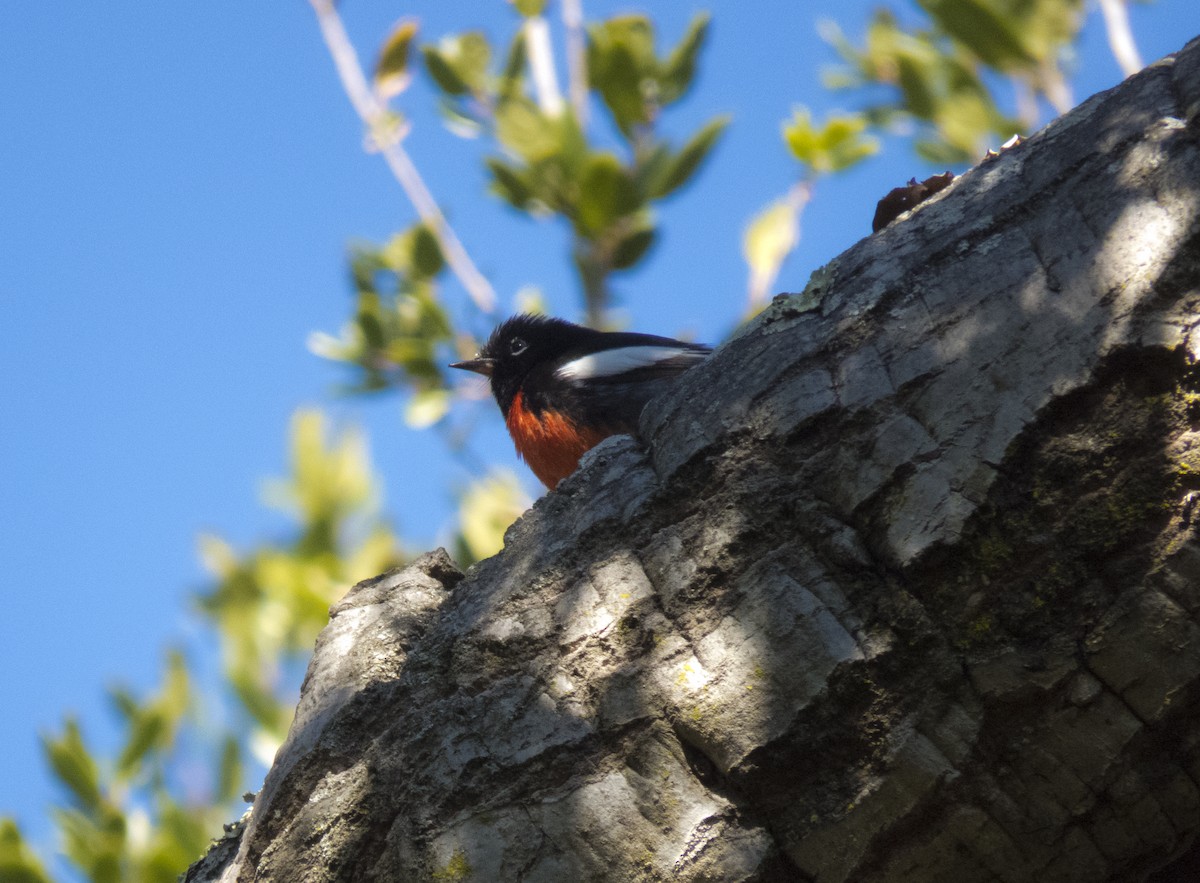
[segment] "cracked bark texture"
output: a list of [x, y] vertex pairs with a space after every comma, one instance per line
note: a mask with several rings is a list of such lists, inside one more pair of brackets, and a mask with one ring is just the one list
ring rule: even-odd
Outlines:
[[643, 415], [645, 448], [625, 437], [609, 440], [509, 530], [504, 551], [462, 576], [442, 551], [351, 590], [315, 647], [293, 728], [249, 814], [188, 876], [188, 880], [616, 880], [1015, 881], [1192, 879], [1200, 809], [1200, 551], [1192, 520], [1200, 477], [1200, 41], [1082, 106], [823, 268], [801, 295], [781, 297]]

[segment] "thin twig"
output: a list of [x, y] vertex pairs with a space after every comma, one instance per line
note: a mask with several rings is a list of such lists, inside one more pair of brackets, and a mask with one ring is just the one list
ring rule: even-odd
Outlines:
[[1037, 125], [1039, 111], [1037, 97], [1032, 85], [1027, 78], [1015, 74], [1012, 78], [1015, 96], [1016, 117], [1025, 131], [1032, 131]]
[[476, 267], [442, 213], [408, 154], [396, 137], [383, 137], [387, 123], [387, 109], [377, 100], [366, 79], [356, 53], [332, 0], [309, 0], [316, 13], [323, 37], [333, 59], [346, 94], [385, 160], [421, 219], [435, 235], [450, 267], [478, 308], [487, 314], [495, 310], [496, 296], [491, 285]]
[[587, 76], [586, 45], [584, 37], [582, 0], [561, 0], [562, 17], [566, 32], [568, 71], [568, 92], [573, 110], [581, 128], [586, 128], [587, 106]]
[[557, 117], [562, 112], [563, 100], [556, 73], [548, 23], [544, 17], [537, 15], [526, 19], [524, 26], [529, 63], [539, 108], [548, 116]]
[[1037, 83], [1047, 100], [1059, 115], [1067, 113], [1074, 105], [1072, 90], [1062, 74], [1061, 70], [1054, 61], [1044, 61], [1039, 66], [1037, 77]]
[[1142, 69], [1144, 65], [1136, 45], [1130, 24], [1127, 6], [1125, 0], [1099, 0], [1099, 5], [1104, 19], [1109, 44], [1114, 57], [1125, 76], [1130, 76]]
[[611, 272], [610, 259], [598, 253], [595, 243], [576, 233], [574, 245], [574, 259], [583, 285], [585, 301], [585, 324], [593, 328], [600, 329], [604, 328], [610, 296], [608, 285], [608, 278]]

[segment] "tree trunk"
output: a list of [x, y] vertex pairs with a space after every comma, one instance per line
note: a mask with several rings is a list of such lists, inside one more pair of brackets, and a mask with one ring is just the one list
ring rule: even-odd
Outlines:
[[626, 437], [606, 441], [509, 531], [504, 551], [462, 576], [442, 551], [352, 589], [317, 642], [294, 725], [249, 815], [188, 874], [188, 880], [521, 880], [1114, 881], [1183, 879], [1200, 816], [1200, 544], [1191, 525], [1200, 478], [1200, 40], [1087, 103], [830, 263], [801, 294], [781, 297], [642, 415], [646, 449]]

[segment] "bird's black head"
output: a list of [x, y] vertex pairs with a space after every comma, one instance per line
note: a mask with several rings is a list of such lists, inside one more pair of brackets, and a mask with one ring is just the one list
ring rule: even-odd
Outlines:
[[601, 333], [557, 318], [521, 314], [508, 319], [497, 327], [474, 359], [454, 363], [450, 366], [472, 371], [489, 377], [493, 394], [503, 413], [507, 416], [509, 408], [527, 375], [536, 366], [550, 363], [569, 353], [586, 351], [605, 335]]

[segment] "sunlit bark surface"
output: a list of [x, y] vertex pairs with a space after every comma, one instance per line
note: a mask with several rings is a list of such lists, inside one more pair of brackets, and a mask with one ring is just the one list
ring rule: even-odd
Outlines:
[[511, 529], [504, 552], [462, 576], [441, 552], [355, 588], [339, 605], [317, 645], [292, 731], [249, 815], [188, 875], [190, 880], [515, 880], [1120, 881], [1185, 874], [1200, 816], [1200, 546], [1192, 526], [1200, 476], [1200, 44], [1194, 43], [964, 176], [943, 194], [831, 262], [802, 293], [780, 298], [642, 417], [648, 449], [624, 437], [606, 442]]

